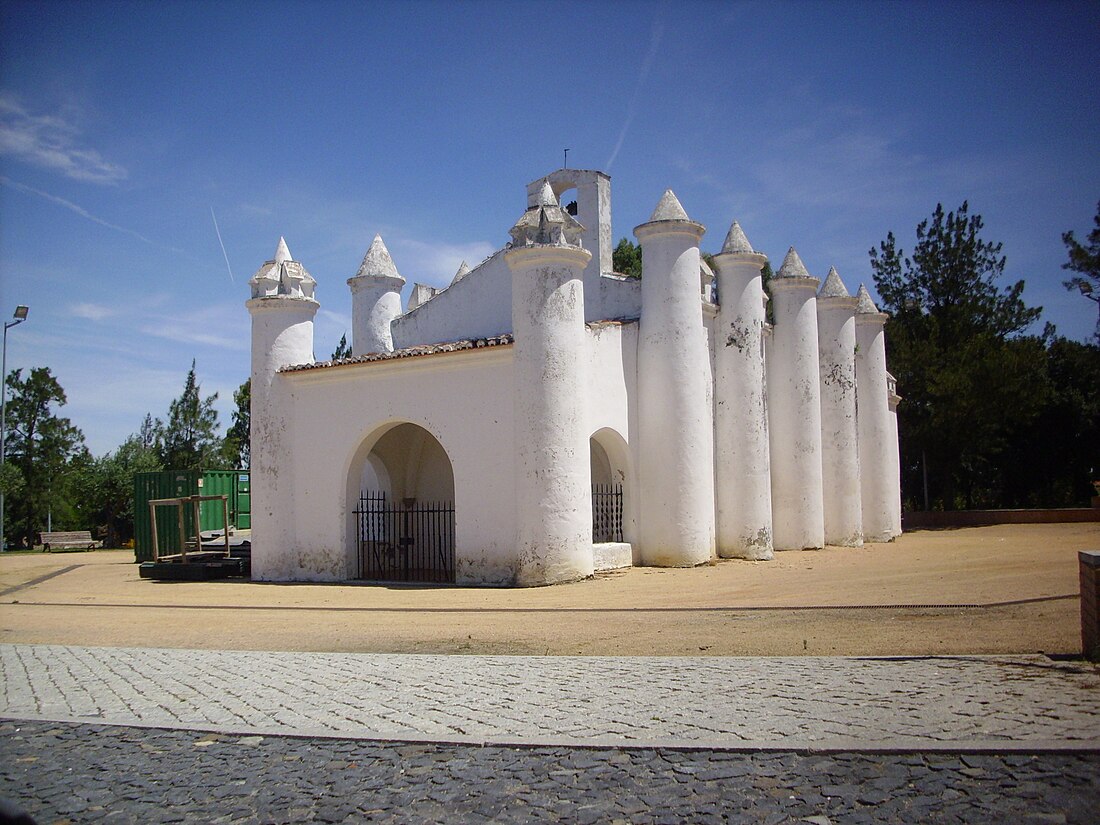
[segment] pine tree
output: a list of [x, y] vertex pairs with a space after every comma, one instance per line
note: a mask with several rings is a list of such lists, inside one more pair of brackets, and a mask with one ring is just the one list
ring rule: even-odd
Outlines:
[[1080, 273], [1063, 282], [1066, 289], [1072, 291], [1078, 291], [1086, 298], [1097, 304], [1098, 316], [1094, 337], [1100, 344], [1100, 202], [1098, 202], [1096, 215], [1094, 219], [1094, 228], [1087, 237], [1088, 246], [1083, 245], [1077, 241], [1072, 231], [1063, 233], [1062, 239], [1067, 248], [1068, 260], [1061, 268]]
[[147, 413], [143, 421], [137, 437], [143, 449], [150, 450], [156, 448], [157, 438], [157, 430], [158, 422], [153, 419], [150, 413]]
[[27, 548], [34, 544], [36, 532], [46, 529], [47, 516], [55, 502], [61, 502], [67, 470], [83, 446], [83, 433], [67, 419], [56, 414], [53, 409], [67, 404], [66, 394], [48, 368], [33, 368], [26, 379], [22, 379], [22, 370], [15, 370], [6, 377], [7, 385], [11, 393], [7, 405], [7, 426], [6, 459], [16, 471], [6, 471], [4, 482], [13, 492], [5, 496], [6, 539], [10, 542], [22, 542]]
[[640, 246], [633, 243], [628, 239], [623, 237], [613, 251], [612, 265], [614, 272], [631, 278], [638, 279], [642, 278], [642, 250]]
[[331, 359], [333, 361], [351, 357], [352, 354], [351, 347], [347, 344], [346, 333], [344, 333], [341, 338], [336, 349], [332, 354]]
[[199, 470], [216, 468], [225, 463], [220, 454], [222, 443], [217, 434], [218, 414], [214, 408], [217, 392], [202, 400], [193, 360], [182, 395], [170, 404], [167, 423], [160, 424], [158, 436], [160, 457], [164, 468], [171, 470]]
[[[128, 437], [114, 452], [95, 458], [88, 454], [82, 456], [70, 487], [80, 527], [102, 533], [105, 547], [120, 547], [122, 543], [134, 535], [134, 473], [163, 470], [154, 444], [146, 442], [143, 432], [139, 432]], [[151, 416], [147, 416], [142, 429], [152, 424]]]
[[232, 415], [232, 424], [228, 430], [224, 442], [223, 455], [227, 464], [232, 468], [247, 468], [250, 464], [250, 399], [251, 379], [249, 378], [234, 392], [234, 400], [236, 407]]
[[966, 201], [956, 212], [945, 212], [939, 204], [930, 219], [917, 225], [917, 243], [910, 259], [897, 246], [893, 232], [870, 254], [874, 280], [884, 310], [892, 314], [886, 328], [890, 370], [896, 376], [903, 401], [898, 411], [903, 471], [903, 497], [922, 504], [924, 475], [927, 470], [930, 504], [946, 508], [1000, 505], [1004, 464], [1011, 460], [1012, 440], [1025, 430], [1046, 402], [1049, 390], [1045, 369], [1045, 344], [1050, 335], [1025, 337], [1021, 334], [1038, 319], [1042, 309], [1028, 307], [1023, 301], [1024, 280], [1001, 287], [1006, 262], [1001, 245], [981, 239], [982, 217], [969, 215]]

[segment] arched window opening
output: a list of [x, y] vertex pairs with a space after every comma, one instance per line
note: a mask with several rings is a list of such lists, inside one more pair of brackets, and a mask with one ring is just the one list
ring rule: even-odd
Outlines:
[[574, 217], [578, 216], [578, 192], [575, 187], [571, 187], [556, 194], [559, 204], [566, 212]]
[[455, 582], [454, 479], [450, 460], [441, 444], [427, 430], [414, 424], [404, 423], [391, 427], [374, 442], [358, 470], [353, 513], [355, 525], [355, 578], [382, 581]]
[[593, 543], [624, 542], [623, 523], [624, 504], [623, 499], [623, 481], [622, 474], [615, 471], [603, 446], [596, 439], [590, 439], [590, 449], [592, 488], [592, 499]]

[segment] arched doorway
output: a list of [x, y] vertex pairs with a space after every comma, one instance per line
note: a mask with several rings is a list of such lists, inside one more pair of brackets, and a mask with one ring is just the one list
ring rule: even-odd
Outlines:
[[592, 486], [593, 544], [632, 542], [634, 535], [632, 493], [630, 488], [629, 449], [624, 439], [615, 430], [604, 428], [593, 434], [590, 439], [590, 453]]
[[453, 582], [455, 578], [454, 477], [449, 457], [440, 442], [426, 429], [411, 423], [396, 423], [383, 428], [361, 446], [349, 473], [352, 523], [349, 527], [349, 536], [354, 538], [352, 557], [352, 578], [385, 581]]

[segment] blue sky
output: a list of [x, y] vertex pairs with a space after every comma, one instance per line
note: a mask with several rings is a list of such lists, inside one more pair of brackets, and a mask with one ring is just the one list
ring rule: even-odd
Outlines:
[[[525, 204], [525, 183], [559, 167], [566, 147], [571, 167], [603, 169], [612, 176], [615, 238], [644, 221], [666, 187], [673, 187], [689, 214], [709, 227], [702, 248], [715, 252], [734, 217], [777, 266], [792, 243], [815, 276], [835, 265], [851, 290], [870, 277], [867, 251], [893, 230], [906, 250], [938, 201], [953, 209], [965, 199], [986, 220], [985, 238], [1003, 241], [1010, 279], [1027, 279], [1025, 297], [1068, 337], [1084, 340], [1092, 331], [1096, 305], [1064, 290], [1062, 231], [1089, 232], [1100, 194], [1100, 5], [1093, 3], [658, 3], [7, 2], [0, 7], [0, 314], [28, 303], [31, 320], [9, 333], [8, 367], [49, 366], [68, 393], [67, 413], [100, 455], [137, 430], [146, 411], [163, 418], [194, 357], [204, 393], [219, 392], [222, 423], [228, 424], [232, 393], [250, 371], [246, 280], [274, 251], [280, 234], [318, 281], [317, 357], [326, 359], [351, 321], [346, 282], [379, 231], [408, 282], [447, 283], [463, 258], [474, 264], [502, 244]], [[214, 209], [232, 272], [231, 278], [210, 216]]]

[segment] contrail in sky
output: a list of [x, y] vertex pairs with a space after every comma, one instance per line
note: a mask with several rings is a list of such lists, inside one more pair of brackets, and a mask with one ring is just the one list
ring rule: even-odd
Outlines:
[[635, 114], [642, 87], [657, 54], [663, 35], [663, 25], [659, 18], [652, 24], [650, 35], [650, 47], [641, 66], [633, 95], [627, 110], [627, 116], [615, 146], [604, 168], [608, 173], [622, 146]]
[[236, 283], [231, 268], [216, 220], [213, 208], [211, 205], [211, 214], [216, 232], [231, 279], [231, 282]]
[[82, 207], [70, 201], [12, 180], [4, 176], [0, 176], [0, 184], [8, 186], [24, 193], [31, 194], [70, 210], [91, 221], [113, 230], [128, 234], [148, 244], [156, 246], [160, 245], [135, 231], [109, 222], [90, 213]]

